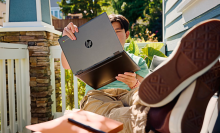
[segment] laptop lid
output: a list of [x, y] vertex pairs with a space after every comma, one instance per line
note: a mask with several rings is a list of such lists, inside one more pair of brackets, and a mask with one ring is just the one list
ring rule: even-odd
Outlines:
[[103, 13], [85, 24], [79, 27], [79, 32], [74, 34], [76, 35], [77, 40], [71, 40], [69, 37], [65, 36], [61, 38], [58, 40], [73, 73], [75, 74], [80, 71], [85, 69], [107, 58], [114, 56], [114, 53], [118, 52], [123, 51], [123, 49], [111, 23], [106, 13]]

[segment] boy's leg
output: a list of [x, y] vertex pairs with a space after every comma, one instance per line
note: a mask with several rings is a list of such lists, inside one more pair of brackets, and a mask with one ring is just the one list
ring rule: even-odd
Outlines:
[[214, 94], [214, 93], [218, 91], [220, 87], [220, 64], [218, 61], [210, 70], [198, 78], [189, 86], [182, 92], [178, 100], [171, 113], [169, 122], [169, 126], [170, 132], [176, 132], [189, 133], [187, 132], [199, 133], [203, 124], [204, 117], [205, 115], [206, 109], [211, 98]]
[[135, 88], [133, 89], [124, 95], [123, 95], [117, 99], [122, 102], [125, 107], [129, 107], [132, 106], [136, 98], [137, 99], [138, 98], [137, 94], [138, 95], [137, 91], [138, 93], [138, 88]]
[[103, 91], [101, 90], [92, 90], [88, 92], [81, 101], [80, 104], [80, 109], [81, 109], [95, 113], [101, 115], [108, 117], [108, 116], [110, 112], [113, 108], [117, 108], [124, 107], [121, 101], [117, 101], [117, 99], [109, 95]]
[[169, 133], [169, 117], [171, 112], [177, 101], [179, 97], [178, 95], [176, 98], [166, 105], [161, 107], [154, 108], [152, 107], [149, 112], [147, 118], [148, 118], [147, 121], [147, 126], [146, 130], [148, 131], [151, 130], [158, 131], [164, 133]]
[[[189, 133], [187, 132], [199, 133], [201, 129], [203, 122], [205, 113], [208, 103], [210, 99], [217, 90], [219, 90], [220, 86], [220, 64], [218, 61], [210, 70], [198, 78], [178, 96], [173, 100], [171, 102], [164, 106], [155, 108], [151, 108], [148, 114], [148, 118], [147, 123], [148, 131], [151, 129], [161, 132], [166, 133], [172, 132], [177, 133]], [[188, 93], [189, 91], [193, 91], [193, 93]]]
[[[138, 93], [137, 92], [138, 88], [128, 91], [120, 89], [116, 89], [96, 90], [92, 90], [88, 92], [81, 102], [81, 109], [99, 114], [104, 116], [118, 121], [123, 123], [124, 128], [123, 129], [120, 133], [141, 133], [145, 132], [145, 128], [147, 119], [147, 114], [150, 108], [139, 104], [136, 105], [132, 105], [132, 102], [138, 97]], [[129, 106], [131, 107], [124, 107], [124, 105]]]
[[112, 109], [108, 117], [117, 121], [119, 121], [123, 123], [123, 131], [119, 133], [145, 133], [145, 129], [147, 120], [147, 115], [150, 108], [151, 107], [147, 107], [140, 104], [136, 104], [138, 105], [133, 105], [129, 107], [124, 107], [116, 108]]
[[139, 88], [139, 93], [140, 99], [144, 102], [146, 106], [156, 107], [160, 107], [165, 105], [171, 101], [192, 82], [211, 68], [218, 60], [220, 53], [220, 20], [216, 19], [211, 19], [213, 20], [208, 20], [198, 24], [185, 33], [182, 38], [178, 45], [168, 59], [158, 66], [155, 71], [147, 76], [142, 82]]

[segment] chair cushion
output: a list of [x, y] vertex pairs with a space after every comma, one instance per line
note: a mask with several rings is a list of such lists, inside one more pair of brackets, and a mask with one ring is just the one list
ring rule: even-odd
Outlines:
[[167, 58], [154, 55], [149, 69], [152, 73], [156, 67], [160, 64], [167, 59]]

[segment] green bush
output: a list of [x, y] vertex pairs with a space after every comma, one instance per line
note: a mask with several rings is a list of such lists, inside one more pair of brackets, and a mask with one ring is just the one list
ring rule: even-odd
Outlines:
[[146, 63], [148, 66], [149, 68], [152, 61], [154, 55], [160, 56], [163, 57], [168, 57], [159, 50], [163, 47], [164, 44], [162, 43], [153, 43], [147, 44], [144, 48], [140, 49], [142, 50], [140, 51], [138, 46], [134, 40], [135, 39], [131, 39], [131, 43], [130, 44], [126, 49], [126, 51], [128, 51], [130, 53], [134, 54], [134, 55], [142, 57], [144, 60], [145, 58]]
[[[71, 110], [71, 109], [75, 108], [74, 101], [74, 76], [71, 70], [65, 70], [65, 82], [66, 98], [66, 108], [67, 110]], [[80, 102], [85, 94], [85, 88], [86, 84], [82, 81], [79, 78], [77, 83], [78, 85], [78, 104], [79, 106]]]
[[134, 24], [136, 25], [132, 25], [130, 33], [131, 37], [133, 37], [136, 42], [158, 42], [158, 38], [156, 36], [157, 32], [159, 31], [156, 31], [156, 33], [152, 33], [152, 32], [148, 30], [147, 26], [140, 24]]

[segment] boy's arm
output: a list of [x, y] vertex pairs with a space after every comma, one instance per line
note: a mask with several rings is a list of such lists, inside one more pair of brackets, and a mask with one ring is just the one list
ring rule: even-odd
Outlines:
[[[63, 32], [63, 36], [67, 36], [72, 40], [76, 40], [76, 38], [74, 34], [76, 32], [78, 32], [78, 27], [71, 22], [64, 28]], [[70, 69], [70, 67], [63, 52], [63, 50], [61, 54], [61, 59], [62, 65], [64, 69]]]
[[63, 52], [63, 50], [61, 54], [61, 59], [62, 65], [64, 69], [70, 69], [70, 67]]
[[144, 78], [137, 74], [136, 77], [139, 81], [141, 83], [142, 82]]

